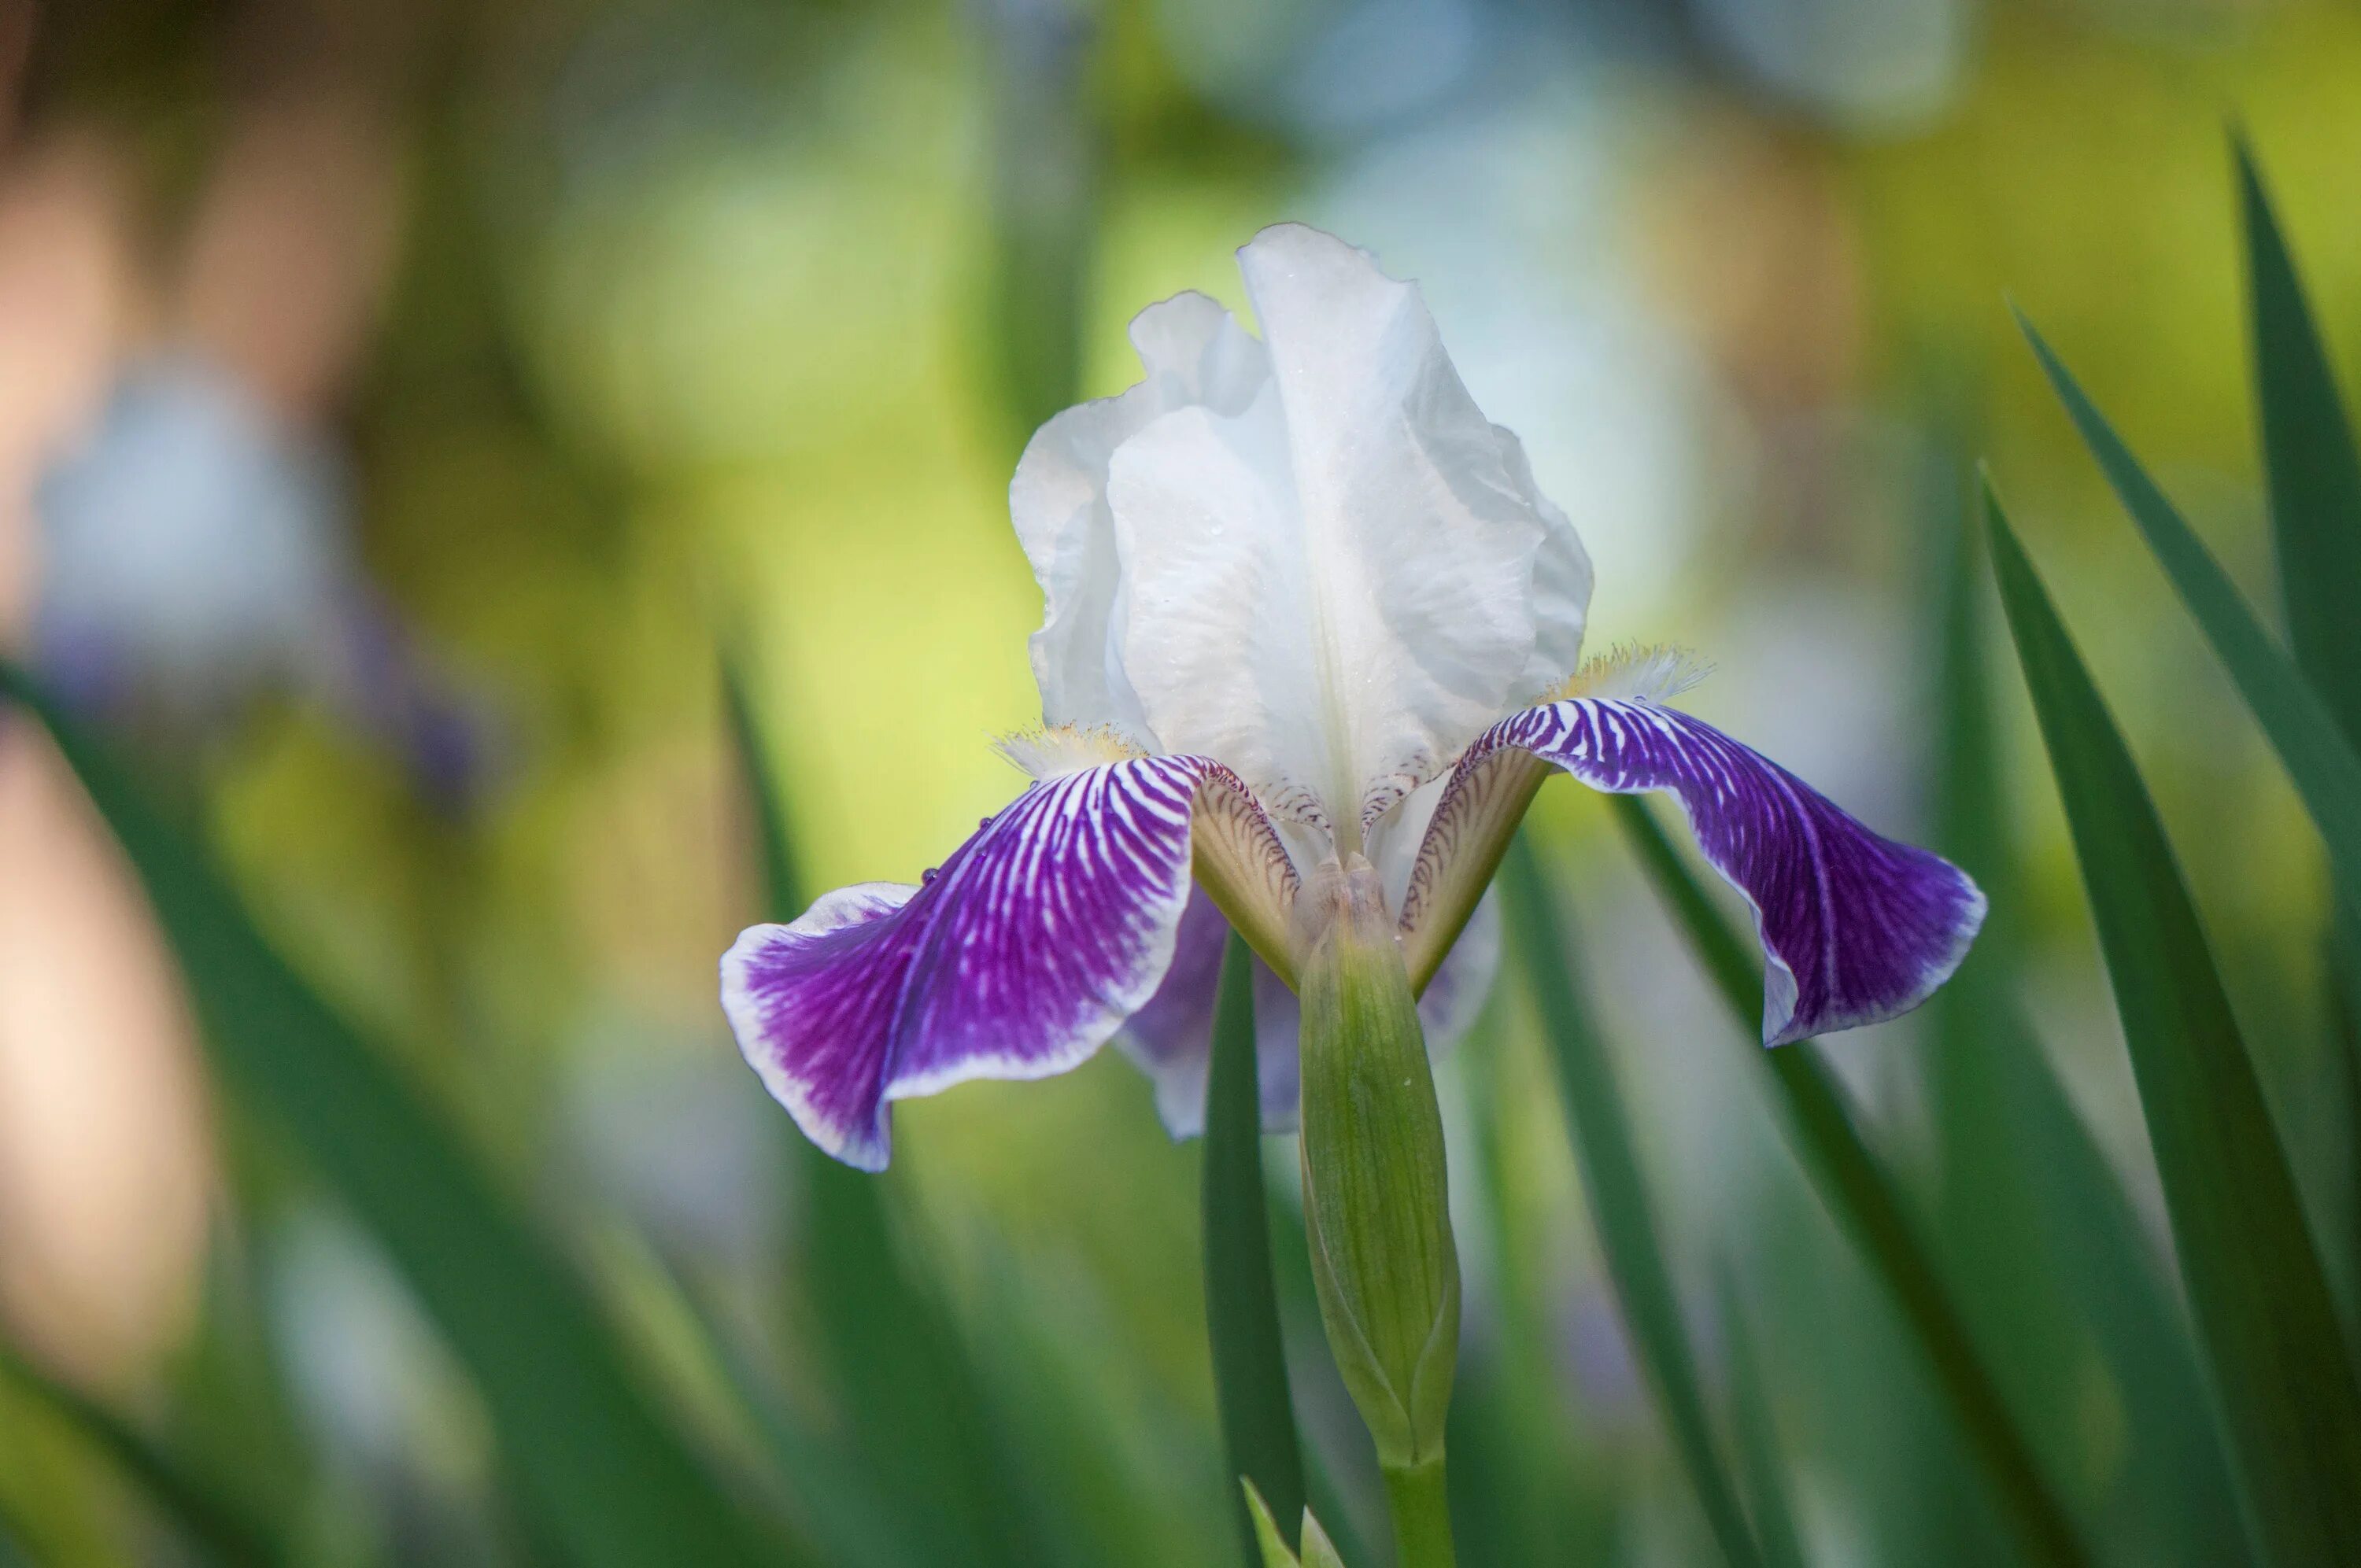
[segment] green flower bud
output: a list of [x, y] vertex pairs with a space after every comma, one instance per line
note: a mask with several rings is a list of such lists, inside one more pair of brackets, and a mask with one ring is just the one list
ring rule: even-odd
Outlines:
[[1298, 896], [1297, 917], [1309, 923], [1301, 940], [1301, 1161], [1312, 1261], [1326, 1332], [1341, 1372], [1389, 1472], [1426, 1465], [1440, 1458], [1459, 1333], [1460, 1280], [1448, 1213], [1443, 1128], [1414, 998], [1378, 876], [1366, 859], [1355, 854], [1320, 868]]

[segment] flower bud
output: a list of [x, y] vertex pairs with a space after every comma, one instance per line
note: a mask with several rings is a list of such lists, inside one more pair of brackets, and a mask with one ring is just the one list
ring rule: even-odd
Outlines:
[[1443, 1128], [1414, 998], [1378, 878], [1366, 859], [1355, 854], [1319, 868], [1297, 899], [1297, 916], [1307, 923], [1301, 940], [1301, 1154], [1307, 1227], [1323, 1322], [1337, 1365], [1389, 1472], [1439, 1458], [1456, 1354], [1461, 1286], [1447, 1209]]

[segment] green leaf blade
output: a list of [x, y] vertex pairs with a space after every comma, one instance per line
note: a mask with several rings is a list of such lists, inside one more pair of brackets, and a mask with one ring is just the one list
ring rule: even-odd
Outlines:
[[[1306, 1493], [1272, 1266], [1261, 1157], [1261, 1120], [1253, 1007], [1251, 953], [1242, 938], [1232, 934], [1223, 960], [1208, 1078], [1202, 1173], [1202, 1245], [1207, 1321], [1226, 1466], [1232, 1475], [1244, 1479], [1291, 1530], [1304, 1511]], [[1249, 1544], [1255, 1528], [1242, 1518]]]
[[1987, 490], [1984, 509], [2002, 598], [2072, 833], [2138, 1086], [2186, 1284], [2252, 1530], [2267, 1561], [2289, 1564], [2361, 1560], [2361, 1399], [2290, 1170], [2191, 897], [2137, 767], [2022, 548]]
[[507, 1461], [544, 1520], [585, 1564], [754, 1563], [778, 1560], [780, 1546], [750, 1520], [654, 1411], [577, 1278], [500, 1193], [412, 1089], [270, 948], [207, 857], [150, 809], [119, 768], [12, 666], [0, 662], [0, 688], [41, 719], [127, 854], [188, 980], [212, 1062], [229, 1091], [269, 1115], [383, 1245], [483, 1394]]
[[2019, 324], [2078, 431], [2257, 719], [2323, 838], [2341, 893], [2349, 901], [2361, 888], [2361, 760], [2326, 705], [2252, 611], [2224, 570], [2144, 469], [2034, 327], [2020, 314]]
[[764, 918], [780, 924], [793, 920], [808, 901], [785, 810], [785, 796], [779, 785], [746, 675], [742, 650], [725, 649], [720, 663], [724, 716], [732, 752], [753, 819], [762, 874]]
[[1752, 1338], [1732, 1277], [1724, 1269], [1717, 1278], [1718, 1309], [1726, 1343], [1733, 1428], [1755, 1528], [1767, 1568], [1806, 1568], [1807, 1562], [1790, 1497], [1769, 1394], [1753, 1348]]
[[[1952, 1301], [1893, 1177], [1866, 1141], [1840, 1086], [1806, 1040], [1765, 1052], [1750, 1047], [1752, 1059], [1767, 1062], [1784, 1126], [1825, 1201], [1861, 1252], [1927, 1356], [1939, 1388], [2033, 1560], [2050, 1564], [2083, 1564], [2092, 1561], [2072, 1520], [2051, 1489]], [[1638, 795], [1615, 795], [1609, 800], [1642, 865], [1696, 949], [1710, 978], [1749, 1037], [1754, 1036], [1761, 1003], [1761, 970]]]
[[1269, 1509], [1251, 1478], [1241, 1476], [1239, 1480], [1243, 1503], [1249, 1519], [1248, 1543], [1248, 1563], [1259, 1562], [1263, 1568], [1301, 1568], [1299, 1559], [1280, 1533]]
[[1301, 1522], [1301, 1535], [1303, 1545], [1302, 1568], [1345, 1568], [1345, 1562], [1342, 1554], [1312, 1512], [1307, 1508]]
[[1955, 505], [1949, 563], [1935, 580], [1939, 746], [1934, 774], [1934, 847], [1985, 888], [1993, 912], [1970, 959], [1932, 1002], [1933, 1050], [1929, 1071], [1939, 1190], [1936, 1231], [1980, 1343], [2013, 1347], [1995, 1370], [2026, 1427], [2068, 1447], [2060, 1467], [2087, 1469], [2087, 1453], [2075, 1443], [2076, 1324], [2087, 1324], [2125, 1404], [2127, 1453], [2108, 1486], [2103, 1528], [2116, 1547], [2166, 1561], [2226, 1565], [2246, 1561], [2245, 1535], [2190, 1335], [2134, 1204], [2020, 1012], [2015, 856], [2004, 818], [1996, 711], [1987, 676], [1983, 565], [1974, 521]]
[[1519, 833], [1503, 861], [1499, 883], [1525, 981], [1537, 1005], [1591, 1213], [1634, 1346], [1719, 1550], [1733, 1568], [1751, 1568], [1764, 1562], [1714, 1441], [1696, 1367], [1621, 1097], [1604, 1045], [1570, 976], [1571, 950], [1538, 857], [1526, 835]]
[[[2247, 258], [2249, 313], [2257, 402], [2275, 551], [2289, 639], [2298, 664], [2338, 722], [2347, 741], [2361, 750], [2361, 619], [2352, 608], [2361, 602], [2361, 456], [2326, 352], [2253, 157], [2243, 137], [2234, 137]], [[2349, 1007], [2361, 1008], [2361, 886], [2345, 878], [2340, 889], [2332, 950]], [[2361, 1074], [2361, 1055], [2347, 1051], [2347, 1073]]]
[[2361, 619], [2352, 612], [2361, 590], [2361, 456], [2312, 315], [2250, 149], [2241, 137], [2235, 145], [2246, 250], [2254, 367], [2272, 525], [2290, 643], [2301, 666], [2340, 722], [2348, 740], [2361, 746]]
[[0, 1344], [0, 1373], [101, 1451], [214, 1561], [241, 1568], [269, 1568], [287, 1561], [274, 1532], [177, 1454], [149, 1438], [96, 1401], [45, 1372], [5, 1344]]

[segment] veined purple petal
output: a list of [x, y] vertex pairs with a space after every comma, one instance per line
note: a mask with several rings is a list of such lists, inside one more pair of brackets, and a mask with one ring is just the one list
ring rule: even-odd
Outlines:
[[[1176, 1140], [1202, 1135], [1219, 970], [1230, 927], [1202, 891], [1192, 898], [1180, 925], [1177, 954], [1154, 996], [1134, 1014], [1116, 1039], [1124, 1053], [1152, 1080], [1159, 1119]], [[1497, 907], [1488, 896], [1480, 904], [1458, 942], [1438, 970], [1419, 1004], [1430, 1055], [1439, 1058], [1467, 1030], [1488, 997], [1498, 969], [1500, 933]], [[1253, 961], [1259, 1094], [1265, 1132], [1294, 1131], [1298, 1121], [1300, 1010], [1295, 994], [1259, 958]]]
[[883, 1168], [890, 1152], [888, 1102], [978, 1078], [1032, 1079], [1079, 1066], [1155, 992], [1171, 961], [1190, 889], [1192, 806], [1200, 787], [1241, 788], [1224, 768], [1199, 757], [1150, 757], [1102, 764], [1038, 782], [978, 831], [917, 888], [872, 883], [827, 894], [794, 923], [751, 927], [722, 960], [722, 1001], [743, 1054], [805, 1132], [831, 1155], [863, 1169]]
[[[1985, 916], [1985, 898], [1969, 877], [1939, 857], [1873, 833], [1790, 773], [1702, 721], [1648, 698], [1575, 698], [1516, 713], [1479, 738], [1458, 764], [1459, 774], [1476, 777], [1489, 755], [1510, 747], [1532, 753], [1606, 793], [1667, 791], [1683, 805], [1706, 860], [1749, 900], [1766, 956], [1763, 1038], [1769, 1046], [1889, 1018], [1916, 1006], [1949, 979], [1962, 959]], [[1447, 830], [1453, 806], [1447, 798], [1437, 812], [1435, 831]]]

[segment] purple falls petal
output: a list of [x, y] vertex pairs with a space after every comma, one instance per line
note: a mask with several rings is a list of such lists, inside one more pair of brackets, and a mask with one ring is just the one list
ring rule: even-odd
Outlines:
[[[1129, 1021], [1117, 1039], [1122, 1050], [1152, 1080], [1159, 1116], [1174, 1139], [1202, 1135], [1218, 974], [1230, 927], [1212, 901], [1200, 893], [1192, 898], [1181, 923], [1178, 950], [1159, 991]], [[1499, 958], [1499, 923], [1493, 899], [1485, 898], [1419, 1003], [1431, 1056], [1439, 1057], [1466, 1031], [1488, 995]], [[1298, 1000], [1280, 978], [1258, 959], [1253, 960], [1258, 1079], [1265, 1132], [1287, 1134], [1297, 1127], [1300, 1073]]]
[[745, 1058], [815, 1144], [863, 1169], [882, 1169], [890, 1155], [889, 1102], [979, 1078], [1033, 1079], [1067, 1071], [1085, 1059], [1155, 992], [1172, 959], [1190, 888], [1191, 807], [1198, 784], [1221, 770], [1198, 757], [1156, 757], [1110, 763], [1036, 784], [976, 833], [917, 888], [872, 883], [827, 894], [794, 923], [751, 927], [722, 959], [722, 1003]]
[[1785, 770], [1696, 718], [1647, 699], [1574, 698], [1513, 714], [1476, 742], [1459, 766], [1465, 770], [1502, 746], [1522, 749], [1609, 793], [1670, 792], [1683, 806], [1706, 860], [1749, 900], [1766, 958], [1763, 1040], [1770, 1046], [1890, 1018], [1920, 1004], [1953, 973], [1983, 921], [1985, 898], [1966, 873], [1927, 851], [1883, 839]]
[[1201, 1129], [1209, 1068], [1211, 1033], [1217, 1000], [1219, 975], [1232, 927], [1202, 888], [1191, 894], [1180, 925], [1174, 956], [1156, 992], [1130, 1018], [1117, 1038], [1118, 1047], [1152, 1080], [1159, 1116], [1176, 1136]]

